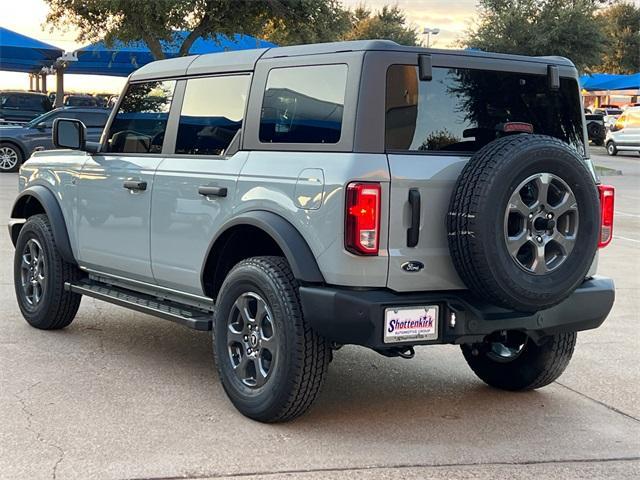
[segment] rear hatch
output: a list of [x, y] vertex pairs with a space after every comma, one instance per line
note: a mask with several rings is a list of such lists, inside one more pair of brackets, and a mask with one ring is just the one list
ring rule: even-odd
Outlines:
[[433, 66], [431, 81], [420, 81], [416, 65], [393, 65], [387, 70], [386, 129], [385, 141], [391, 177], [389, 232], [389, 261], [388, 287], [397, 291], [414, 291], [460, 289], [465, 288], [455, 271], [449, 255], [445, 222], [452, 191], [462, 169], [472, 154], [513, 127], [559, 138], [583, 154], [585, 150], [583, 115], [576, 77], [560, 77], [559, 88], [551, 88], [546, 63], [528, 69], [526, 73], [496, 70], [495, 63], [490, 70]]

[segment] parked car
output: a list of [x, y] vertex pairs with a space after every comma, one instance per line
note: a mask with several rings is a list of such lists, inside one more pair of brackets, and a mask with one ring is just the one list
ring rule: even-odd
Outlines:
[[0, 123], [27, 122], [40, 115], [51, 110], [52, 105], [46, 94], [41, 93], [18, 91], [2, 91], [0, 94]]
[[59, 118], [69, 118], [79, 120], [86, 126], [87, 141], [98, 141], [110, 112], [106, 110], [91, 109], [74, 107], [63, 107], [51, 111], [36, 118], [27, 123], [20, 125], [8, 125], [0, 126], [0, 173], [17, 171], [22, 163], [36, 150], [48, 150], [54, 148], [52, 140], [52, 126], [54, 121]]
[[619, 117], [614, 125], [610, 129], [606, 137], [606, 146], [608, 154], [613, 156], [617, 155], [618, 151], [638, 151], [640, 154], [640, 108], [634, 107], [628, 109]]
[[616, 121], [621, 114], [622, 114], [622, 110], [619, 108], [596, 108], [593, 113], [598, 115], [602, 115], [604, 120], [605, 126], [606, 128], [610, 128]]
[[63, 102], [64, 106], [85, 107], [101, 107], [103, 106], [99, 100], [92, 96], [88, 95], [66, 95]]
[[604, 145], [606, 134], [606, 129], [604, 120], [604, 116], [600, 114], [585, 114], [585, 120], [587, 125], [588, 139], [596, 145], [600, 146]]
[[389, 41], [359, 41], [218, 53], [149, 63], [132, 73], [99, 144], [85, 143], [84, 126], [77, 120], [56, 119], [53, 131], [55, 145], [73, 150], [38, 152], [21, 168], [18, 196], [8, 225], [15, 249], [14, 280], [19, 308], [29, 325], [44, 330], [61, 329], [73, 322], [83, 294], [200, 330], [211, 330], [214, 356], [224, 390], [241, 413], [263, 422], [286, 421], [306, 412], [319, 393], [334, 351], [344, 344], [362, 345], [389, 357], [413, 358], [416, 345], [457, 344], [475, 375], [493, 387], [512, 391], [536, 389], [555, 381], [570, 362], [578, 331], [600, 327], [613, 306], [613, 281], [596, 275], [598, 249], [611, 242], [613, 225], [613, 188], [599, 184], [588, 156], [576, 67], [567, 59], [405, 47]]

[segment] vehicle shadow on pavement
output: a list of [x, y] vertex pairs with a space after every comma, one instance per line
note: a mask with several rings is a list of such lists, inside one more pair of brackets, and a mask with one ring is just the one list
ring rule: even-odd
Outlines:
[[[334, 353], [323, 390], [311, 411], [289, 425], [300, 424], [322, 429], [331, 424], [372, 425], [412, 426], [418, 420], [449, 429], [459, 429], [461, 422], [472, 420], [478, 423], [478, 428], [486, 428], [495, 422], [495, 415], [502, 412], [507, 416], [526, 409], [526, 416], [548, 416], [548, 407], [553, 407], [555, 414], [564, 415], [563, 410], [572, 410], [572, 405], [562, 405], [558, 396], [550, 393], [562, 389], [557, 386], [533, 392], [518, 393], [504, 392], [487, 387], [475, 377], [466, 364], [458, 346], [419, 347], [415, 359], [386, 358], [366, 348], [347, 346]], [[199, 398], [211, 398], [209, 410], [220, 407], [234, 415], [241, 415], [231, 408], [222, 391], [211, 353], [211, 339], [208, 333], [192, 331], [170, 323], [87, 299], [82, 301], [92, 310], [103, 310], [99, 315], [88, 315], [86, 306], [70, 329], [53, 335], [62, 337], [62, 343], [53, 338], [51, 345], [63, 349], [99, 351], [102, 359], [110, 370], [120, 368], [145, 377], [157, 379], [180, 377], [195, 389]]]

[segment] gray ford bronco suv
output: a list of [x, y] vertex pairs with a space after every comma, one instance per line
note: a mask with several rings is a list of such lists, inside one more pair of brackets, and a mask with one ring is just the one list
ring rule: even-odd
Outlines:
[[361, 41], [221, 53], [164, 60], [148, 64], [131, 75], [98, 143], [86, 142], [84, 125], [76, 119], [57, 119], [53, 134], [55, 145], [66, 150], [36, 152], [20, 169], [19, 190], [8, 229], [15, 247], [15, 288], [22, 315], [36, 329], [61, 329], [72, 322], [84, 295], [167, 319], [197, 330], [212, 330], [214, 357], [221, 381], [232, 403], [246, 416], [264, 422], [286, 421], [305, 412], [318, 394], [334, 350], [347, 343], [368, 347], [386, 356], [413, 357], [415, 345], [459, 344], [471, 369], [488, 385], [512, 391], [540, 388], [559, 378], [571, 358], [578, 331], [599, 327], [615, 302], [613, 280], [596, 276], [597, 251], [612, 239], [614, 189], [599, 184], [586, 149], [587, 137], [575, 66], [565, 58], [534, 58], [469, 51], [432, 50], [401, 46], [389, 41]]

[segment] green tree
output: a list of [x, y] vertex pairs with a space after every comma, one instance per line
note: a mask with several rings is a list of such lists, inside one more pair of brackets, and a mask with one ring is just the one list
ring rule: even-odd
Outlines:
[[352, 28], [341, 37], [346, 40], [382, 39], [391, 40], [404, 45], [419, 45], [418, 34], [416, 30], [407, 24], [406, 15], [397, 5], [391, 6], [385, 6], [379, 11], [374, 13], [363, 5], [361, 5], [354, 10], [352, 14]]
[[50, 7], [46, 21], [53, 26], [65, 27], [71, 25], [78, 28], [78, 41], [94, 41], [103, 40], [109, 45], [117, 40], [125, 42], [143, 41], [157, 60], [165, 57], [160, 42], [173, 42], [175, 30], [185, 30], [191, 32], [177, 47], [180, 56], [188, 54], [193, 42], [199, 38], [210, 38], [215, 34], [232, 34], [239, 33], [271, 38], [284, 44], [306, 42], [331, 41], [349, 28], [349, 15], [337, 0], [155, 0], [151, 1], [111, 0], [46, 0]]
[[325, 42], [347, 39], [385, 38], [412, 45], [417, 43], [417, 33], [406, 25], [405, 15], [397, 6], [384, 8], [375, 14], [361, 6], [353, 12], [344, 8], [339, 0], [155, 0], [151, 1], [111, 0], [46, 0], [49, 5], [47, 21], [51, 26], [64, 27], [72, 25], [78, 30], [78, 40], [89, 42], [103, 40], [110, 46], [116, 41], [129, 42], [140, 41], [146, 44], [156, 59], [164, 58], [161, 42], [175, 42], [174, 31], [185, 30], [191, 33], [175, 47], [181, 55], [186, 55], [197, 38], [210, 38], [217, 33], [229, 35], [237, 33], [252, 35], [272, 41], [280, 45]]
[[477, 24], [466, 32], [466, 37], [462, 42], [463, 46], [489, 51], [530, 55], [560, 55], [570, 58], [581, 71], [588, 67], [598, 63], [604, 50], [604, 38], [600, 23], [594, 20], [594, 12], [599, 0], [479, 0], [480, 15]]
[[351, 13], [345, 9], [338, 0], [301, 0], [296, 1], [281, 1], [282, 9], [279, 16], [268, 19], [261, 33], [262, 37], [279, 45], [292, 45], [336, 41], [348, 32], [351, 27]]
[[628, 74], [640, 71], [640, 7], [626, 2], [619, 2], [599, 12], [597, 18], [601, 23], [605, 39], [605, 47], [601, 62], [594, 66], [593, 70], [610, 73]]

